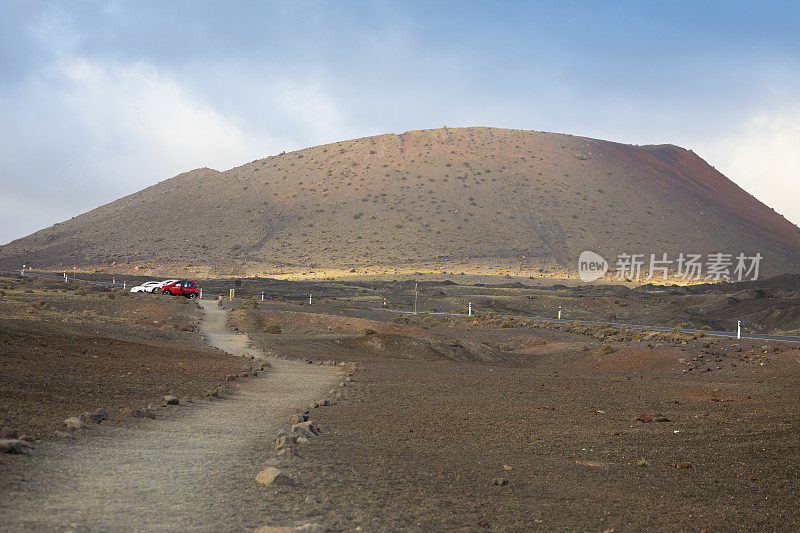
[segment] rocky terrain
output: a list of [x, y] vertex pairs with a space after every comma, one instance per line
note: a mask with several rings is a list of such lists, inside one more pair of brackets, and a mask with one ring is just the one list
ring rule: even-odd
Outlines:
[[[3, 436], [21, 443], [0, 458], [6, 497], [0, 507], [10, 529], [116, 529], [132, 519], [144, 530], [209, 530], [291, 526], [293, 531], [495, 530], [790, 529], [797, 523], [798, 427], [790, 413], [797, 409], [800, 350], [795, 343], [714, 338], [702, 332], [664, 331], [508, 317], [508, 310], [547, 311], [560, 301], [568, 312], [592, 318], [620, 309], [631, 320], [681, 308], [711, 321], [730, 305], [738, 314], [750, 309], [753, 322], [776, 305], [775, 323], [789, 330], [797, 282], [791, 275], [755, 282], [687, 287], [527, 287], [515, 282], [497, 287], [430, 282], [417, 285], [418, 315], [391, 312], [414, 304], [414, 282], [303, 282], [243, 279], [236, 288], [241, 300], [192, 302], [162, 295], [132, 295], [75, 282], [66, 283], [11, 276], [2, 279]], [[231, 280], [202, 281], [206, 291], [226, 292]], [[474, 302], [475, 316], [432, 314], [459, 309]], [[252, 366], [263, 356], [273, 361], [265, 373]], [[206, 347], [206, 342], [240, 358]]]
[[205, 168], [188, 172], [64, 222], [0, 247], [0, 265], [12, 270], [29, 263], [39, 267], [189, 275], [267, 275], [301, 278], [410, 275], [416, 272], [456, 276], [575, 277], [578, 254], [591, 249], [610, 260], [622, 253], [666, 254], [727, 252], [764, 255], [761, 273], [768, 275], [796, 272], [800, 263], [800, 230], [711, 167], [692, 151], [670, 145], [634, 146], [570, 135], [490, 128], [445, 128], [355, 139], [268, 157], [222, 172]]
[[202, 397], [228, 375], [240, 372], [241, 362], [207, 346], [195, 331], [200, 316], [197, 307], [183, 299], [163, 298], [158, 299], [76, 283], [60, 283], [16, 276], [0, 278], [0, 424], [42, 440], [57, 438], [55, 431], [64, 429], [64, 419], [103, 408], [111, 425], [134, 416], [151, 404], [160, 405], [166, 394], [177, 398]]
[[294, 508], [295, 521], [310, 516], [334, 530], [537, 530], [670, 530], [791, 529], [798, 519], [796, 489], [800, 474], [793, 458], [797, 451], [798, 426], [787, 414], [797, 402], [797, 379], [800, 350], [790, 344], [714, 339], [700, 334], [639, 332], [607, 327], [582, 328], [489, 316], [450, 318], [426, 315], [395, 317], [381, 311], [355, 313], [322, 305], [291, 314], [281, 302], [237, 305], [231, 323], [250, 334], [256, 345], [302, 360], [319, 363], [344, 356], [358, 361], [363, 370], [340, 388], [341, 402], [313, 414], [330, 433], [303, 451], [296, 468], [304, 483], [275, 495], [282, 508]]

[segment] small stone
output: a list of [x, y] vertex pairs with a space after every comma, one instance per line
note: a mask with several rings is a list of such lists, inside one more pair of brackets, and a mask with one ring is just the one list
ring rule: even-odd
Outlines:
[[692, 469], [692, 463], [690, 462], [679, 462], [681, 463], [677, 463], [676, 467], [680, 469]]
[[297, 443], [303, 445], [310, 443], [310, 442], [309, 438], [300, 436], [302, 437], [300, 437], [297, 438]]
[[291, 427], [293, 433], [299, 438], [304, 438], [308, 439], [312, 438], [316, 435], [311, 432], [308, 428], [300, 424], [296, 424]]
[[180, 401], [178, 397], [173, 395], [165, 395], [163, 398], [162, 406], [173, 405], [179, 405]]
[[64, 420], [64, 425], [72, 429], [81, 429], [87, 427], [85, 423], [81, 419], [77, 417], [71, 417]]
[[0, 439], [0, 453], [18, 454], [22, 453], [24, 448], [31, 445], [24, 446], [22, 441], [18, 439]]
[[291, 430], [292, 432], [301, 436], [311, 437], [319, 435], [320, 431], [318, 427], [314, 425], [313, 421], [304, 421], [306, 422], [299, 423], [292, 426]]
[[505, 471], [511, 471], [512, 469], [512, 467], [504, 464], [502, 466]]
[[19, 436], [17, 430], [9, 426], [3, 426], [0, 430], [0, 439], [17, 439]]
[[294, 479], [288, 474], [274, 467], [267, 467], [267, 468], [258, 473], [255, 479], [257, 482], [266, 486], [277, 485], [291, 485], [294, 483]]
[[145, 410], [154, 412], [157, 411], [157, 407], [152, 403], [150, 403]]
[[292, 415], [288, 418], [289, 422], [289, 423], [294, 424], [301, 423], [307, 420], [307, 415], [299, 413], [297, 414]]
[[74, 435], [70, 433], [61, 431], [57, 430], [54, 432], [57, 437], [62, 438], [69, 439], [73, 439]]
[[273, 440], [274, 449], [278, 451], [284, 448], [290, 447], [294, 447], [297, 443], [297, 436], [289, 430], [282, 430]]
[[330, 400], [326, 399], [321, 402], [322, 407], [323, 406], [330, 406], [331, 404]]
[[297, 450], [295, 446], [289, 446], [279, 449], [276, 453], [277, 456], [286, 457], [295, 457], [299, 455]]
[[504, 486], [508, 484], [508, 480], [504, 478], [499, 477], [493, 479], [493, 485], [500, 486]]
[[100, 424], [102, 421], [102, 416], [95, 412], [89, 412], [87, 411], [80, 414], [79, 416], [80, 420], [87, 424], [93, 423], [96, 424]]
[[190, 397], [186, 396], [181, 398], [179, 403], [182, 404], [194, 403], [193, 402], [193, 401]]
[[109, 415], [106, 409], [102, 408], [98, 408], [96, 411], [96, 414], [99, 415], [102, 421], [105, 421], [109, 419]]

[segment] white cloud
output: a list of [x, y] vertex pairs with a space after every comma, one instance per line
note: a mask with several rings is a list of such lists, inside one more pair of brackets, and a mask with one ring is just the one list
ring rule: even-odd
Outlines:
[[341, 126], [345, 121], [341, 115], [338, 107], [329, 96], [322, 91], [317, 85], [308, 84], [304, 85], [290, 80], [282, 80], [276, 84], [275, 89], [277, 101], [284, 110], [289, 112], [296, 123], [300, 123], [312, 138], [323, 139], [332, 139], [341, 140], [336, 136], [341, 134]]
[[796, 202], [800, 195], [800, 103], [754, 113], [737, 129], [721, 139], [707, 142], [698, 146], [698, 151], [719, 170], [746, 190], [796, 224], [800, 223], [800, 205]]
[[[241, 125], [215, 111], [213, 107], [195, 97], [177, 81], [145, 63], [103, 66], [80, 57], [69, 57], [59, 61], [59, 68], [70, 84], [60, 98], [75, 117], [81, 116], [94, 127], [94, 157], [108, 165], [133, 171], [166, 172], [170, 175], [199, 166], [226, 169], [259, 156], [264, 148], [273, 144], [270, 140], [247, 135]], [[156, 177], [150, 174], [139, 179], [149, 183]], [[106, 175], [114, 175], [113, 169], [107, 168]]]
[[[102, 204], [185, 171], [202, 166], [223, 170], [294, 147], [305, 147], [298, 137], [332, 140], [343, 121], [333, 100], [316, 84], [287, 80], [247, 80], [249, 98], [266, 100], [269, 122], [247, 114], [243, 120], [234, 112], [219, 112], [212, 102], [197, 95], [192, 77], [178, 78], [144, 62], [128, 64], [95, 61], [73, 54], [57, 52], [45, 75], [12, 93], [0, 94], [0, 109], [7, 127], [0, 131], [0, 140], [7, 149], [0, 156], [0, 184], [15, 201], [15, 210], [29, 211], [28, 221], [0, 226], [0, 244]], [[4, 205], [2, 218], [7, 220], [13, 213]], [[69, 209], [52, 210], [47, 206], [67, 204]], [[246, 101], [239, 108], [247, 110]]]

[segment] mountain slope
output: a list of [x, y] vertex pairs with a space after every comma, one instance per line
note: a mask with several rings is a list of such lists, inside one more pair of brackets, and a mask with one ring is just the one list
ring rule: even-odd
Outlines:
[[198, 168], [1, 247], [0, 262], [9, 269], [24, 263], [53, 268], [77, 266], [124, 269], [139, 265], [162, 269], [241, 274], [290, 273], [339, 269], [378, 272], [429, 270], [527, 274], [540, 270], [575, 274], [577, 257], [584, 250], [593, 250], [611, 260], [619, 253], [660, 253], [761, 252], [763, 274], [797, 271], [800, 260], [800, 230], [730, 181], [692, 152], [670, 145], [640, 147], [568, 135], [489, 128], [441, 129], [355, 139], [269, 157], [223, 172]]

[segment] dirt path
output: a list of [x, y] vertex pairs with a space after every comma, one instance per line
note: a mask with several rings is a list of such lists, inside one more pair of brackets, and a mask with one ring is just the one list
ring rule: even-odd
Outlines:
[[[129, 531], [241, 531], [263, 525], [270, 511], [275, 513], [275, 506], [270, 504], [270, 492], [254, 482], [254, 476], [272, 455], [270, 442], [288, 414], [321, 397], [338, 380], [335, 368], [271, 359], [272, 370], [237, 386], [239, 390], [228, 399], [160, 409], [156, 420], [138, 421], [127, 428], [97, 427], [90, 429], [75, 442], [58, 442], [41, 445], [25, 462], [29, 463], [26, 487], [2, 496], [0, 503], [0, 530]], [[213, 302], [202, 301], [206, 314], [201, 326], [208, 343], [232, 353], [262, 355], [259, 351], [248, 347], [247, 336], [226, 331], [226, 313]]]

